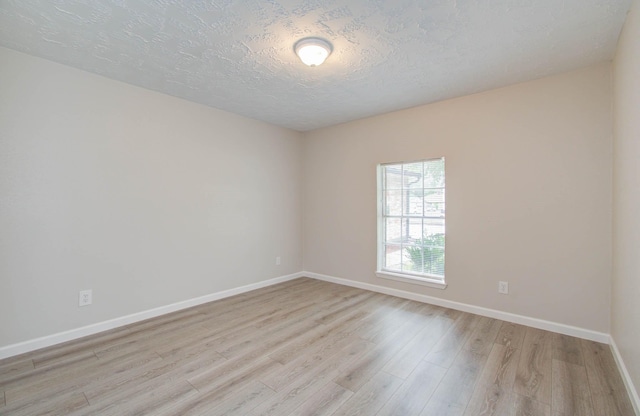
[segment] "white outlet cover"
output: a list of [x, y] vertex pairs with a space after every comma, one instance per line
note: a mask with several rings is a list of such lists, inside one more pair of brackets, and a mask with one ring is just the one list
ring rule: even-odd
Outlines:
[[79, 306], [86, 306], [92, 304], [92, 290], [84, 290], [79, 292]]
[[508, 294], [509, 291], [508, 286], [508, 282], [503, 281], [499, 281], [498, 286], [498, 292], [502, 294]]

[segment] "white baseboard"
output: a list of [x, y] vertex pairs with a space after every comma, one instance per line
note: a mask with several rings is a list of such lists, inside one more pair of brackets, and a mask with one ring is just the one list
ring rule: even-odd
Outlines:
[[376, 292], [453, 309], [524, 325], [567, 335], [608, 344], [610, 343], [610, 338], [609, 334], [599, 332], [577, 327], [506, 312], [472, 305], [396, 289], [330, 276], [309, 272], [301, 272], [302, 276]]
[[296, 273], [222, 291], [140, 312], [82, 327], [42, 337], [6, 346], [0, 348], [0, 359], [16, 356], [25, 353], [98, 333], [173, 312], [236, 295], [302, 277], [303, 273]]
[[599, 342], [610, 344], [611, 340], [608, 334], [598, 332], [576, 327], [505, 312], [457, 302], [361, 282], [310, 272], [299, 272], [236, 288], [214, 293], [156, 308], [51, 335], [6, 346], [0, 348], [0, 359], [6, 358], [69, 341], [173, 312], [254, 290], [269, 286], [304, 276], [316, 279], [422, 302], [507, 321]]
[[611, 336], [610, 344], [613, 355], [626, 387], [636, 415], [640, 416], [640, 397], [636, 388], [633, 382], [618, 348], [614, 338]]

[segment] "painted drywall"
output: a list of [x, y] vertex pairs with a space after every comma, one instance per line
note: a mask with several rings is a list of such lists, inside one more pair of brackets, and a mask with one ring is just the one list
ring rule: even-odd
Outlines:
[[[474, 95], [348, 123], [307, 133], [304, 140], [304, 164], [305, 185], [303, 201], [304, 270], [331, 276], [398, 289], [597, 331], [608, 333], [610, 312], [612, 192], [612, 137], [611, 70], [608, 62], [594, 67]], [[441, 290], [376, 277], [376, 166], [380, 163], [416, 160], [441, 156], [446, 157], [447, 212], [446, 271], [447, 289]], [[510, 295], [498, 295], [497, 286], [500, 280], [509, 281]]]
[[640, 259], [638, 252], [640, 245], [640, 153], [640, 1], [635, 0], [619, 40], [618, 51], [614, 63], [614, 136], [613, 239], [613, 273], [611, 334], [618, 348], [638, 394], [640, 386]]
[[[300, 133], [167, 96], [2, 48], [0, 50], [0, 347], [300, 271], [301, 267], [301, 137]], [[78, 290], [93, 289], [93, 305], [78, 308]], [[282, 265], [275, 266], [275, 256], [282, 256]]]

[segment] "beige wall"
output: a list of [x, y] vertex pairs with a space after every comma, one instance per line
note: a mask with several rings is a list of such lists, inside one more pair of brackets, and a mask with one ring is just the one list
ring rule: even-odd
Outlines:
[[611, 334], [617, 345], [636, 388], [640, 388], [640, 144], [640, 1], [635, 0], [620, 39], [616, 58], [614, 62], [614, 186], [613, 269], [612, 314]]
[[[612, 131], [610, 64], [599, 66], [457, 99], [353, 122], [307, 133], [304, 144], [304, 267], [307, 271], [439, 297], [450, 300], [609, 333], [611, 265]], [[446, 156], [447, 208], [447, 290], [440, 290], [381, 279], [374, 275], [376, 264], [376, 165], [384, 162], [407, 161]], [[496, 293], [499, 279], [510, 282], [510, 295]]]
[[[301, 179], [301, 134], [128, 85], [1, 48], [0, 50], [0, 347], [164, 305], [300, 271], [302, 267], [300, 199]], [[94, 305], [78, 309], [78, 290], [93, 288]], [[275, 266], [275, 256], [282, 256], [282, 266]]]

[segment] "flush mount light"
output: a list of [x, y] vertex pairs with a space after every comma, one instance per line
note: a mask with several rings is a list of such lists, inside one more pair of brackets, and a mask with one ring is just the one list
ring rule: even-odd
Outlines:
[[312, 67], [320, 65], [325, 61], [332, 51], [332, 45], [326, 40], [318, 38], [305, 38], [297, 41], [294, 47], [296, 53], [304, 64]]

